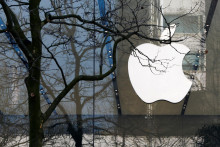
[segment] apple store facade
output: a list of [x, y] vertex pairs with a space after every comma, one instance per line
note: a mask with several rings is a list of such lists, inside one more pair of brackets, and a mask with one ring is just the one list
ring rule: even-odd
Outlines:
[[[83, 81], [78, 83], [66, 96], [60, 103], [44, 126], [45, 146], [52, 142], [55, 147], [65, 143], [70, 146], [74, 146], [74, 133], [82, 136], [84, 146], [126, 146], [173, 147], [180, 146], [187, 147], [220, 146], [220, 75], [220, 32], [220, 3], [216, 0], [123, 0], [111, 2], [107, 0], [96, 0], [97, 21], [104, 26], [118, 25], [116, 32], [123, 32], [119, 35], [129, 34], [134, 27], [141, 25], [138, 29], [140, 33], [122, 41], [118, 45], [117, 50], [115, 71], [101, 81]], [[1, 53], [0, 88], [0, 145], [14, 145], [27, 140], [28, 132], [28, 105], [27, 94], [24, 79], [28, 73], [19, 58], [15, 52], [7, 53], [14, 49], [5, 44], [8, 38], [1, 34], [4, 41], [1, 46], [8, 49], [5, 54]], [[71, 30], [76, 38], [73, 42], [75, 43], [74, 51], [69, 49], [73, 44], [67, 44], [64, 52], [59, 48], [52, 50], [61, 59], [57, 59], [64, 71], [68, 83], [72, 75], [89, 74], [96, 70], [94, 74], [99, 74], [99, 68], [102, 64], [104, 72], [114, 66], [112, 48], [118, 38], [107, 34], [112, 30], [96, 31], [97, 35], [85, 33], [82, 28], [75, 29], [65, 28]], [[46, 56], [43, 60], [41, 84], [46, 90], [42, 93], [41, 102], [41, 108], [44, 113], [62, 89], [61, 77], [55, 68], [56, 64], [48, 61]], [[83, 13], [83, 18], [93, 16], [83, 5], [76, 13]], [[44, 30], [47, 38], [47, 32], [53, 31], [50, 27]], [[68, 67], [69, 64], [73, 64], [74, 71]], [[100, 48], [102, 48], [104, 57], [101, 57]], [[64, 57], [73, 56], [79, 60]], [[47, 43], [53, 42], [50, 37]], [[48, 95], [46, 102], [44, 93]], [[11, 143], [5, 143], [7, 138]], [[91, 42], [91, 35], [95, 36]], [[97, 48], [93, 53], [93, 48]], [[95, 57], [90, 55], [94, 53]]]
[[[138, 91], [134, 90], [137, 82], [130, 82], [129, 77], [140, 81], [140, 86], [148, 88], [141, 90], [147, 95], [150, 86], [154, 89], [158, 89], [155, 93], [156, 96], [165, 96], [166, 90], [161, 92], [160, 85], [165, 83], [167, 87], [172, 86], [172, 78], [164, 83], [160, 83], [156, 80], [151, 81], [149, 80], [144, 81], [145, 77], [130, 77], [135, 75], [128, 72], [129, 56], [123, 48], [129, 48], [128, 43], [122, 43], [122, 50], [119, 54], [119, 62], [117, 71], [118, 73], [117, 77], [121, 104], [122, 114], [135, 117], [139, 116], [139, 120], [134, 123], [138, 124], [140, 130], [148, 132], [149, 131], [153, 134], [150, 139], [151, 146], [163, 146], [161, 142], [159, 144], [159, 138], [172, 138], [161, 141], [165, 143], [171, 142], [175, 144], [174, 146], [196, 146], [195, 139], [205, 131], [208, 138], [211, 134], [214, 136], [211, 132], [218, 132], [220, 110], [218, 105], [219, 103], [220, 89], [218, 89], [218, 83], [220, 82], [217, 77], [218, 73], [218, 51], [219, 47], [218, 34], [218, 24], [220, 23], [217, 18], [218, 16], [218, 1], [213, 0], [209, 1], [196, 1], [198, 0], [188, 1], [179, 0], [175, 1], [163, 0], [160, 1], [153, 1], [153, 6], [162, 6], [161, 10], [164, 14], [158, 13], [158, 7], [151, 9], [151, 14], [155, 14], [150, 18], [153, 24], [167, 27], [172, 24], [178, 24], [171, 40], [182, 40], [177, 43], [187, 46], [190, 50], [185, 56], [182, 62], [182, 68], [185, 75], [192, 83], [189, 91], [185, 93], [185, 97], [177, 102], [172, 103], [172, 98], [167, 97], [167, 100], [160, 100], [149, 103], [145, 103], [139, 95]], [[139, 44], [149, 43], [164, 47], [162, 43], [151, 41], [139, 40], [136, 45], [137, 49]], [[152, 28], [152, 36], [160, 36], [165, 29], [157, 30], [159, 29]], [[218, 146], [219, 142], [215, 140], [211, 146]], [[159, 55], [154, 53], [154, 59], [158, 59]], [[147, 71], [141, 75], [149, 76]], [[125, 121], [124, 123], [129, 122], [133, 117]], [[194, 141], [188, 138], [195, 136]], [[134, 68], [137, 72], [141, 72], [142, 71]], [[177, 141], [176, 145], [173, 140]], [[153, 136], [156, 134], [158, 135], [157, 137]], [[136, 75], [140, 75], [142, 74], [137, 73]], [[147, 44], [145, 48], [149, 47]], [[174, 74], [174, 79], [176, 79]], [[171, 146], [170, 144], [166, 146]]]

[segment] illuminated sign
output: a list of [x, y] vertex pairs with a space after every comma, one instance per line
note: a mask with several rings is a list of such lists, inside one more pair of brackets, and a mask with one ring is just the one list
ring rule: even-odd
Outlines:
[[172, 43], [168, 45], [162, 46], [157, 46], [149, 43], [145, 43], [138, 46], [133, 54], [130, 55], [128, 62], [128, 71], [130, 80], [133, 87], [136, 93], [143, 101], [147, 103], [151, 103], [160, 100], [165, 100], [174, 103], [180, 102], [185, 96], [188, 92], [192, 84], [192, 82], [186, 78], [183, 72], [182, 67], [182, 63], [184, 56], [191, 50], [183, 44]]

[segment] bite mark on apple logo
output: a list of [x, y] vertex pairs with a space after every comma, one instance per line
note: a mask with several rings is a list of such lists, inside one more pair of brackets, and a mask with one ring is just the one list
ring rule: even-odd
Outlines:
[[172, 43], [161, 47], [148, 43], [139, 45], [136, 49], [136, 51], [131, 54], [128, 60], [128, 71], [130, 80], [133, 87], [136, 93], [144, 102], [148, 103], [152, 103], [159, 100], [165, 100], [174, 103], [180, 102], [186, 95], [190, 89], [192, 82], [186, 78], [183, 72], [182, 67], [182, 63], [184, 56], [191, 50], [184, 45], [176, 43]]

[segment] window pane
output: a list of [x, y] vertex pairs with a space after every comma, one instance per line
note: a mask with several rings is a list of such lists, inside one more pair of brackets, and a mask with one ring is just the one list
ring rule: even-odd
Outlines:
[[167, 27], [166, 20], [168, 24], [169, 23], [178, 23], [178, 27], [177, 27], [175, 32], [178, 33], [197, 33], [202, 32], [203, 28], [202, 27], [202, 16], [182, 16], [184, 17], [177, 15], [165, 15], [166, 22], [165, 20], [163, 20], [163, 24], [166, 28]]

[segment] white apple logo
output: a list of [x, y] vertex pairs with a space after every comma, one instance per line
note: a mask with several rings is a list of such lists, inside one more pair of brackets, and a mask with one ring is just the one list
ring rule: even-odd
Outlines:
[[145, 43], [138, 46], [136, 51], [129, 57], [128, 64], [128, 71], [130, 80], [133, 87], [138, 96], [146, 103], [150, 103], [154, 102], [158, 100], [166, 100], [170, 102], [175, 103], [180, 102], [185, 96], [188, 92], [192, 84], [192, 82], [186, 78], [183, 72], [182, 67], [182, 61], [184, 57], [190, 50], [189, 48], [182, 44], [172, 43], [168, 45], [162, 46], [157, 46], [149, 43]]

